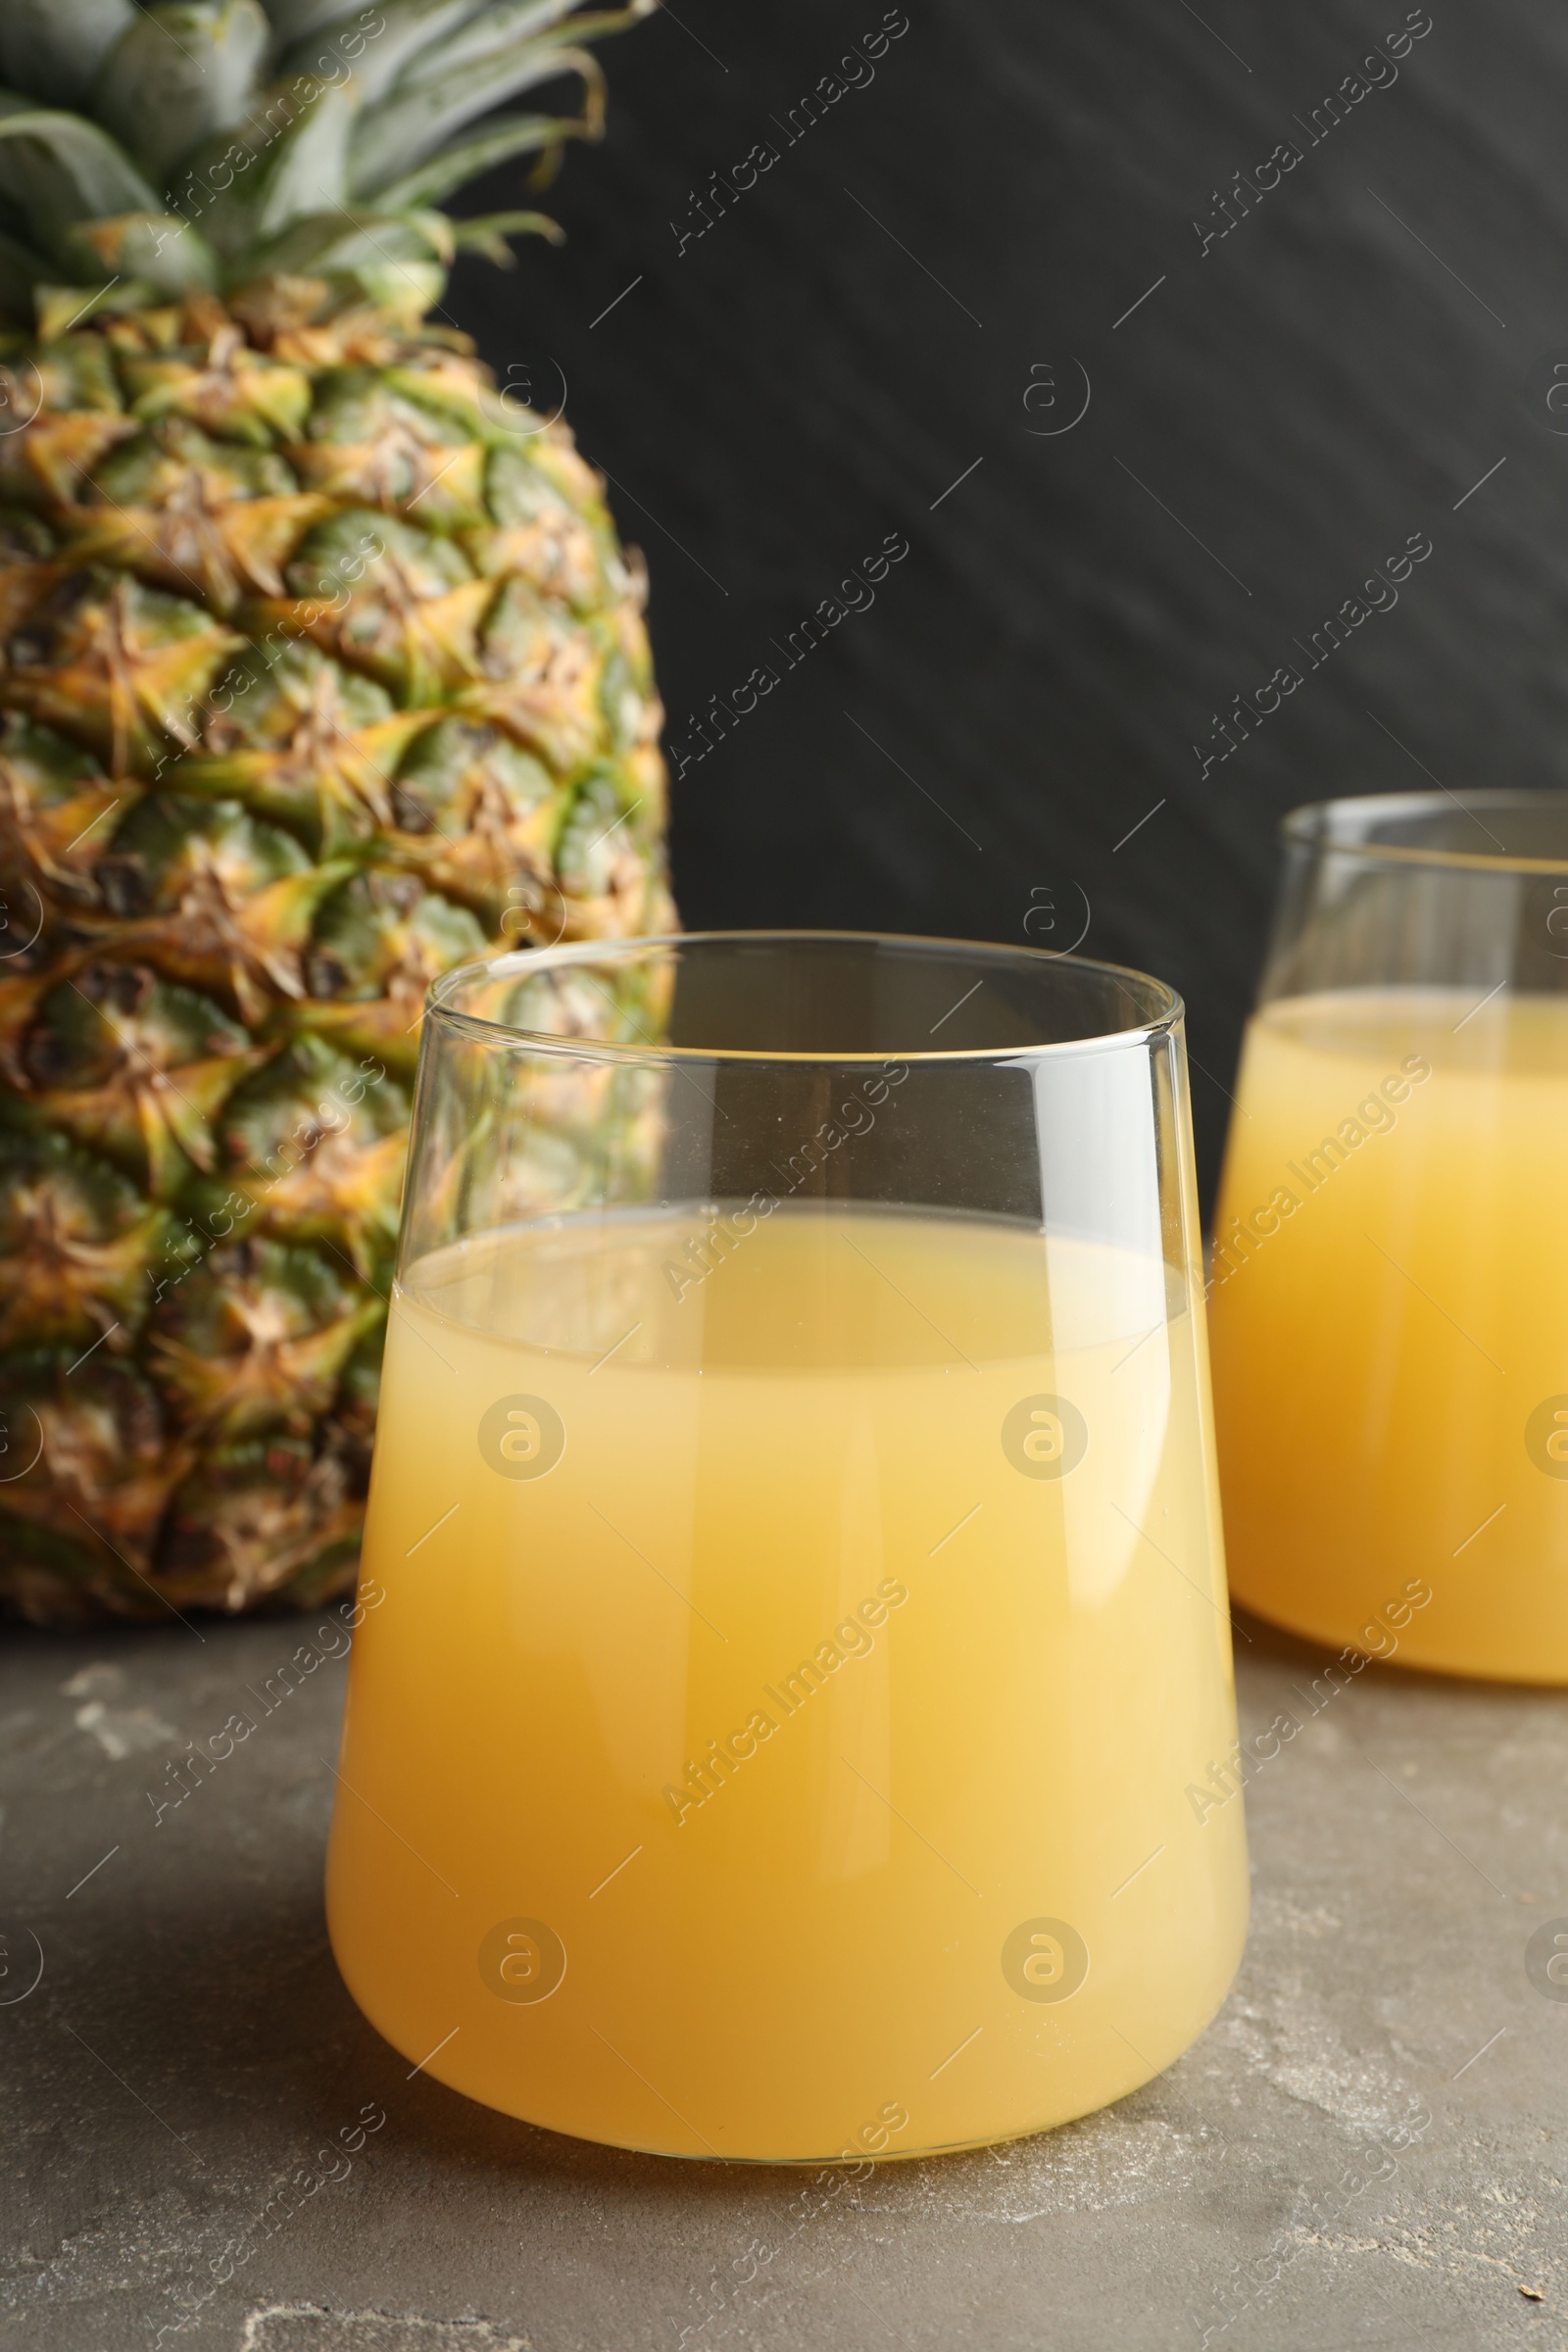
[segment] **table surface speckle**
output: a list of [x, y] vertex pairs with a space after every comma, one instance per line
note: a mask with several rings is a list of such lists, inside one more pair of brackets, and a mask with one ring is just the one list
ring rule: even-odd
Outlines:
[[[1237, 1984], [1209, 2032], [1167, 2073], [1111, 2110], [1002, 2149], [821, 2177], [803, 2207], [801, 2173], [641, 2158], [542, 2132], [473, 2105], [409, 2069], [360, 2017], [336, 1977], [319, 1891], [344, 1666], [326, 1662], [179, 1806], [156, 1818], [169, 1760], [265, 1685], [300, 1638], [289, 1620], [55, 1638], [12, 1630], [0, 1651], [0, 2055], [5, 2069], [0, 2344], [87, 2352], [184, 2346], [191, 2352], [874, 2352], [882, 2346], [1288, 2352], [1388, 2347], [1568, 2349], [1568, 2009], [1526, 1951], [1536, 1931], [1568, 1914], [1568, 1693], [1461, 1684], [1370, 1665], [1328, 1698], [1317, 1653], [1246, 1621], [1238, 1672], [1244, 1735], [1290, 1711], [1303, 1727], [1250, 1782], [1253, 1930]], [[327, 2180], [316, 2152], [378, 2114], [385, 2118]]]

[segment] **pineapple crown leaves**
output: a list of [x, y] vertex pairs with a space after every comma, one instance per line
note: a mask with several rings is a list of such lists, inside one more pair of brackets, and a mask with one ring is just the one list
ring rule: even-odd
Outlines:
[[[437, 296], [454, 251], [470, 247], [504, 263], [509, 234], [561, 232], [545, 215], [526, 210], [457, 221], [435, 208], [468, 179], [513, 157], [538, 157], [535, 179], [548, 178], [567, 139], [599, 136], [604, 115], [604, 76], [586, 45], [650, 14], [659, 0], [592, 10], [573, 0], [383, 0], [348, 9], [338, 0], [0, 0], [0, 308], [20, 316], [34, 306], [46, 335], [100, 312], [302, 272], [345, 279], [393, 312], [418, 316]], [[582, 95], [576, 115], [491, 110], [564, 76], [576, 78]]]

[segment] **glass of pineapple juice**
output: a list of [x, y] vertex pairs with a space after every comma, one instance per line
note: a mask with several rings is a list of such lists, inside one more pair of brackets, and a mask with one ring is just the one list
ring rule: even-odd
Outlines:
[[1248, 1907], [1242, 1806], [1190, 1799], [1235, 1740], [1228, 1618], [1213, 1470], [1180, 1001], [1140, 974], [1031, 951], [836, 934], [742, 934], [575, 945], [457, 970], [432, 990], [424, 1032], [328, 1868], [330, 1935], [345, 1981], [368, 2017], [410, 2061], [468, 2096], [557, 2132], [665, 2154], [788, 2163], [911, 2156], [1037, 2132], [1114, 2100], [1168, 2066], [1211, 2018], [1238, 1965]]
[[1561, 1204], [1568, 1157], [1568, 795], [1515, 791], [1364, 797], [1298, 809], [1287, 818], [1284, 894], [1256, 1011], [1247, 1034], [1214, 1237], [1210, 1291], [1216, 1410], [1233, 1592], [1251, 1608], [1303, 1636], [1437, 1670], [1544, 1683], [1568, 1683], [1568, 1246]]

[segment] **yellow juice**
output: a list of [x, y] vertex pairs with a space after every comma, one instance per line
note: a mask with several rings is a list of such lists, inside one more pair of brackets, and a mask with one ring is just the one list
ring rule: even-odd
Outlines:
[[345, 1981], [368, 2018], [411, 2061], [471, 2097], [566, 2133], [672, 2154], [792, 2161], [909, 2154], [1041, 2130], [1116, 2098], [1170, 2063], [1214, 2012], [1239, 1960], [1248, 1899], [1241, 1808], [1189, 1797], [1236, 1737], [1201, 1335], [1161, 1262], [991, 1219], [787, 1206], [765, 1219], [625, 1211], [480, 1238], [416, 1263], [394, 1302], [328, 1874], [330, 1932]]
[[1210, 1315], [1227, 1540], [1235, 1596], [1300, 1634], [1459, 1673], [1568, 1682], [1568, 1248], [1563, 1241], [1563, 1173], [1568, 1164], [1568, 999], [1401, 988], [1280, 1000], [1251, 1022], [1245, 1049], [1216, 1230]]

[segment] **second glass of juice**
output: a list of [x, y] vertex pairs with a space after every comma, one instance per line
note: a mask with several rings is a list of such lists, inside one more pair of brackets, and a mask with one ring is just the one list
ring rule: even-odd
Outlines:
[[1287, 819], [1285, 892], [1257, 1010], [1247, 1035], [1214, 1238], [1209, 1300], [1231, 1584], [1239, 1599], [1304, 1637], [1433, 1669], [1545, 1683], [1568, 1683], [1568, 1233], [1562, 1210], [1568, 1154], [1568, 794], [1487, 792], [1368, 797], [1304, 808]]
[[582, 2137], [683, 2156], [780, 2161], [907, 2156], [1037, 2131], [1109, 2102], [1169, 2065], [1214, 2013], [1240, 1957], [1248, 1897], [1241, 1797], [1216, 1805], [1210, 1779], [1235, 1742], [1227, 1608], [1212, 1460], [1179, 1003], [1137, 973], [1022, 951], [837, 935], [733, 935], [564, 948], [457, 971], [434, 990], [424, 1039], [329, 1862], [330, 1934], [345, 1980], [368, 2016], [410, 2061], [474, 2099]]

